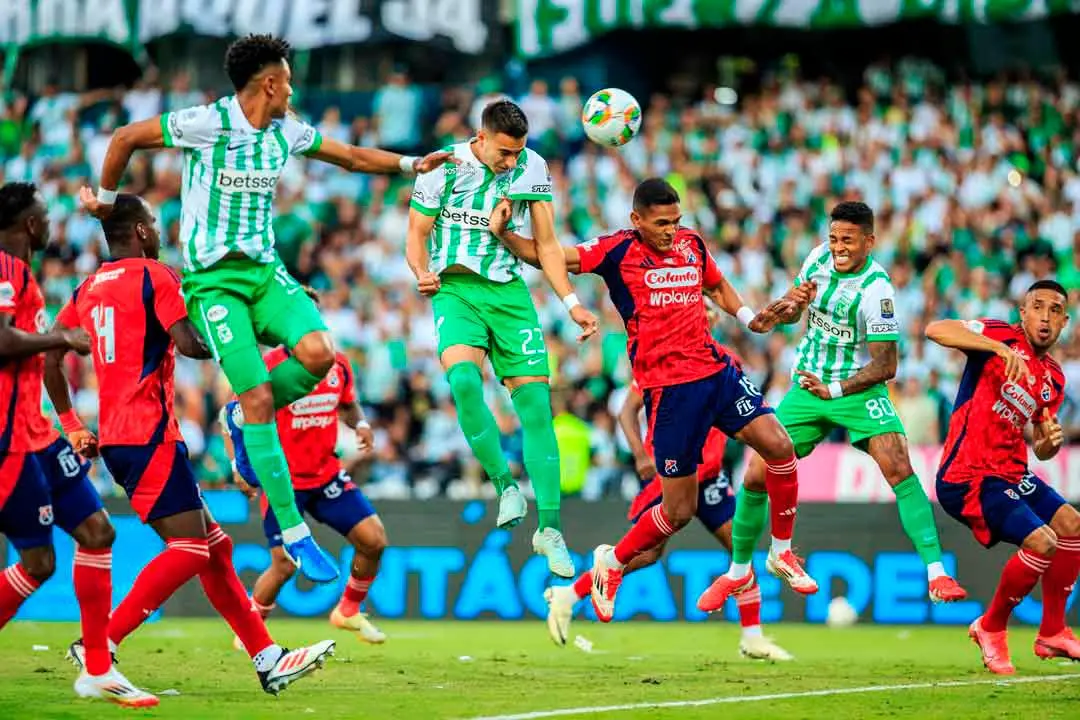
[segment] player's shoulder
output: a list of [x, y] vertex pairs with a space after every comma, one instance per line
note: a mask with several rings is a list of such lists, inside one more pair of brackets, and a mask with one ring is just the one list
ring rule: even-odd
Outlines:
[[541, 154], [531, 148], [527, 147], [519, 154], [518, 163], [524, 167], [541, 167], [546, 166], [546, 160]]
[[351, 361], [345, 353], [339, 350], [335, 350], [335, 363], [341, 365], [347, 369], [350, 369], [351, 365]]
[[25, 276], [30, 270], [29, 265], [20, 258], [0, 249], [0, 279], [19, 280], [23, 280]]
[[592, 251], [599, 251], [608, 253], [617, 248], [629, 248], [635, 237], [635, 231], [627, 229], [622, 229], [609, 234], [597, 236], [578, 245], [581, 250]]
[[212, 103], [191, 106], [166, 113], [166, 117], [174, 137], [181, 138], [185, 130], [190, 131], [197, 129], [203, 131], [223, 128], [223, 115], [227, 115], [231, 95], [219, 99]]
[[1058, 361], [1050, 355], [1044, 355], [1043, 360], [1044, 366], [1050, 374], [1055, 383], [1064, 388], [1065, 380], [1065, 375], [1063, 369]]

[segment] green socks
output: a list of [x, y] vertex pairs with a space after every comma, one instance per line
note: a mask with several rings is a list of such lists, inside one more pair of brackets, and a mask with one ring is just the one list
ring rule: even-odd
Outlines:
[[303, 519], [296, 507], [288, 464], [278, 436], [276, 423], [259, 424], [247, 423], [243, 429], [244, 443], [252, 466], [280, 528], [284, 530], [303, 524]]
[[310, 373], [295, 357], [290, 355], [287, 359], [276, 366], [270, 372], [270, 379], [275, 409], [280, 409], [309, 394], [322, 379]]
[[898, 510], [902, 526], [924, 563], [928, 565], [940, 562], [942, 558], [942, 553], [931, 504], [916, 475], [912, 475], [893, 488], [897, 501]]
[[540, 529], [551, 528], [561, 530], [560, 517], [561, 493], [559, 453], [553, 425], [550, 388], [546, 382], [530, 382], [512, 391], [512, 402], [519, 417], [523, 432], [523, 447], [524, 463], [532, 484], [537, 504]]
[[451, 366], [447, 372], [447, 377], [457, 410], [458, 422], [474, 455], [491, 480], [499, 496], [507, 487], [518, 487], [512, 476], [500, 443], [500, 433], [495, 419], [484, 401], [482, 376], [478, 366], [470, 362], [462, 362]]
[[739, 491], [736, 501], [735, 514], [732, 523], [732, 563], [743, 564], [751, 563], [754, 550], [768, 519], [768, 494], [744, 488]]

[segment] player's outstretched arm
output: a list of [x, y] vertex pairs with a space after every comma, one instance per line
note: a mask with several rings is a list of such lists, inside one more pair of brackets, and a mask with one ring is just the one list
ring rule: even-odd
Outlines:
[[[491, 231], [512, 253], [525, 263], [537, 268], [541, 268], [537, 246], [533, 238], [523, 236], [506, 228], [511, 217], [512, 207], [510, 201], [503, 199], [496, 207], [492, 214], [489, 227]], [[567, 271], [576, 274], [581, 272], [580, 252], [576, 246], [560, 246], [562, 251]]]
[[185, 356], [195, 359], [211, 359], [213, 355], [203, 337], [188, 318], [184, 318], [170, 325], [168, 332], [178, 351]]
[[15, 360], [54, 350], [73, 350], [84, 355], [89, 352], [89, 336], [80, 328], [55, 327], [52, 331], [43, 334], [26, 332], [13, 327], [12, 316], [0, 312], [0, 358]]
[[162, 117], [154, 118], [129, 124], [118, 129], [110, 140], [102, 167], [100, 185], [102, 192], [95, 196], [91, 189], [84, 187], [81, 192], [81, 199], [88, 212], [102, 220], [111, 212], [117, 189], [134, 151], [144, 149], [159, 149], [165, 147], [165, 142]]
[[981, 352], [994, 354], [1002, 359], [1006, 367], [1006, 379], [1014, 383], [1027, 373], [1026, 360], [1004, 343], [983, 334], [984, 324], [976, 320], [968, 322], [957, 320], [937, 320], [928, 324], [925, 333], [927, 338], [941, 346], [968, 352]]
[[647, 482], [656, 476], [657, 472], [654, 459], [646, 452], [640, 432], [640, 425], [638, 419], [640, 411], [644, 404], [643, 397], [631, 387], [618, 414], [618, 423], [623, 432], [635, 461], [635, 469], [640, 479]]
[[309, 154], [310, 157], [341, 167], [352, 172], [372, 174], [399, 174], [412, 175], [431, 171], [447, 162], [455, 162], [451, 153], [443, 151], [431, 153], [421, 158], [406, 156], [380, 149], [349, 145], [333, 139], [324, 137], [317, 150]]

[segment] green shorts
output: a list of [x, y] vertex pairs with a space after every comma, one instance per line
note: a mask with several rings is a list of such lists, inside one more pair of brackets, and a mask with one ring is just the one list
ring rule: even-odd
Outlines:
[[784, 397], [776, 411], [777, 418], [788, 432], [795, 447], [797, 457], [804, 458], [835, 428], [847, 429], [852, 445], [866, 451], [867, 440], [876, 436], [891, 433], [907, 434], [889, 398], [887, 388], [883, 385], [877, 385], [859, 393], [830, 400], [822, 400], [800, 386], [793, 387]]
[[185, 274], [182, 286], [189, 317], [203, 335], [235, 392], [241, 394], [270, 380], [258, 344], [294, 348], [306, 334], [327, 329], [318, 308], [279, 260], [266, 264], [243, 258], [226, 258], [206, 269]]
[[441, 288], [432, 300], [439, 355], [449, 347], [459, 345], [481, 348], [488, 352], [495, 373], [500, 381], [508, 377], [548, 376], [550, 372], [548, 355], [542, 329], [529, 291], [523, 280], [518, 278], [507, 283], [499, 283], [471, 274], [442, 274]]

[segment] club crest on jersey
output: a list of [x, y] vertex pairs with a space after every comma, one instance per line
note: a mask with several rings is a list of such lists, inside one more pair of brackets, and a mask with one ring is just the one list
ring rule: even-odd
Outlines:
[[338, 387], [340, 383], [338, 372], [336, 368], [331, 370], [327, 377], [327, 383], [329, 387], [334, 388]]
[[1051, 387], [1047, 384], [1043, 384], [1040, 395], [1044, 402], [1049, 402], [1051, 398]]
[[51, 504], [39, 507], [39, 524], [43, 526], [49, 526], [53, 524], [54, 518], [53, 508]]
[[0, 282], [0, 307], [10, 307], [14, 306], [15, 291], [12, 283], [6, 281], [4, 282]]
[[894, 317], [894, 305], [892, 299], [880, 299], [880, 310], [882, 318], [890, 319]]
[[677, 460], [671, 459], [665, 459], [664, 470], [666, 474], [670, 475], [674, 473], [678, 472], [678, 465]]

